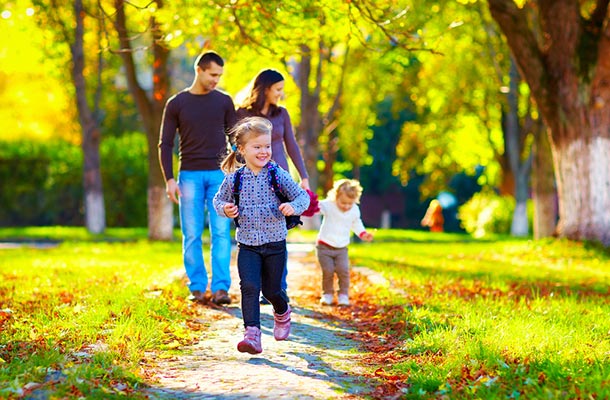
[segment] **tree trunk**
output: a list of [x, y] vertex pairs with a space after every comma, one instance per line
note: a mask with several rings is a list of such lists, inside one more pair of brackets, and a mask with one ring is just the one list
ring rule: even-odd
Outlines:
[[73, 63], [71, 73], [75, 88], [79, 122], [82, 128], [83, 174], [85, 221], [86, 227], [89, 232], [96, 234], [103, 233], [106, 226], [106, 221], [100, 162], [100, 154], [99, 150], [101, 138], [100, 130], [96, 120], [87, 100], [86, 85], [84, 74], [85, 63], [84, 58], [84, 19], [85, 13], [83, 7], [82, 0], [74, 0], [74, 8], [76, 24], [74, 35], [74, 41], [70, 46]]
[[517, 237], [526, 237], [529, 233], [529, 221], [527, 213], [527, 209], [529, 170], [528, 170], [526, 175], [522, 170], [516, 180], [515, 208], [511, 225], [511, 235]]
[[[610, 246], [610, 28], [608, 1], [597, 1], [588, 16], [581, 15], [579, 2], [574, 0], [540, 0], [536, 2], [538, 21], [529, 20], [527, 13], [511, 0], [488, 0], [491, 13], [503, 31], [522, 75], [527, 82], [550, 134], [558, 192], [559, 214], [558, 235], [576, 240], [594, 240]], [[530, 26], [533, 21], [543, 30], [542, 43], [538, 42]]]
[[533, 151], [534, 156], [532, 180], [532, 190], [534, 206], [533, 235], [535, 239], [553, 236], [557, 223], [557, 197], [555, 185], [552, 154], [547, 133], [542, 127], [535, 135], [535, 141]]
[[[165, 181], [159, 164], [158, 147], [163, 110], [169, 95], [170, 78], [167, 66], [170, 50], [162, 44], [161, 28], [154, 17], [152, 23], [153, 37], [153, 74], [152, 119], [146, 123], [147, 129], [149, 175], [148, 180], [148, 220], [149, 238], [153, 240], [173, 240], [173, 204], [168, 198], [165, 191]], [[163, 7], [162, 0], [156, 0], [159, 8]]]
[[[129, 89], [134, 99], [143, 123], [147, 137], [148, 157], [148, 183], [147, 198], [149, 239], [154, 240], [173, 240], [173, 204], [166, 196], [164, 179], [160, 168], [158, 156], [158, 146], [163, 108], [168, 97], [169, 77], [167, 66], [169, 51], [162, 43], [162, 36], [159, 25], [153, 16], [151, 20], [153, 59], [153, 86], [152, 101], [137, 80], [137, 74], [129, 37], [126, 27], [126, 19], [124, 7], [124, 0], [115, 0], [116, 13], [115, 26], [118, 34], [121, 47], [120, 53], [122, 57]], [[164, 3], [160, 0], [156, 0], [158, 8], [162, 8]]]
[[610, 247], [610, 141], [608, 137], [610, 130], [610, 110], [591, 111], [586, 117], [589, 126], [564, 126], [559, 136], [563, 139], [553, 145], [556, 175], [558, 186], [560, 220], [557, 228], [560, 235], [572, 239], [582, 240], [583, 239], [599, 241], [605, 245]]
[[509, 91], [507, 95], [508, 111], [506, 115], [504, 127], [504, 137], [506, 157], [514, 180], [514, 189], [515, 207], [511, 227], [511, 235], [517, 237], [526, 237], [529, 233], [529, 226], [527, 214], [527, 204], [529, 184], [529, 176], [531, 168], [531, 156], [523, 161], [523, 154], [527, 152], [525, 148], [525, 140], [522, 139], [527, 133], [521, 123], [519, 115], [519, 102], [518, 89], [520, 78], [515, 63], [511, 62], [509, 76], [510, 80], [509, 87]]
[[[311, 73], [311, 49], [304, 44], [301, 48], [302, 53], [301, 59], [294, 70], [294, 78], [300, 90], [301, 120], [296, 130], [300, 146], [303, 151], [305, 165], [309, 176], [310, 186], [314, 192], [318, 185], [319, 176], [317, 168], [317, 163], [319, 152], [318, 136], [321, 129], [321, 120], [318, 108], [320, 100], [319, 92], [320, 88], [319, 81], [313, 91], [309, 89], [309, 84]], [[321, 78], [320, 62], [318, 63], [318, 68], [316, 76], [318, 82]]]

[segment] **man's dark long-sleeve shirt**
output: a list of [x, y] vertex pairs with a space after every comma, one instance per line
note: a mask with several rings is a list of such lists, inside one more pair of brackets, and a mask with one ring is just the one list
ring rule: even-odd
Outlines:
[[192, 94], [187, 89], [170, 98], [167, 102], [164, 109], [159, 144], [159, 157], [165, 180], [174, 179], [172, 154], [176, 132], [180, 135], [179, 148], [180, 170], [212, 170], [219, 169], [220, 163], [227, 153], [228, 133], [236, 122], [236, 117], [234, 104], [230, 96], [217, 90], [201, 95]]

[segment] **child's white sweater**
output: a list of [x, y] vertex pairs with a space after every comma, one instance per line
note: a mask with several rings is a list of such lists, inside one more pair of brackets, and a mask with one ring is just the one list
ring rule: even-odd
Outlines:
[[318, 236], [318, 240], [333, 247], [340, 248], [348, 246], [350, 242], [350, 232], [352, 231], [360, 237], [366, 232], [364, 225], [361, 219], [361, 214], [358, 205], [354, 204], [352, 208], [347, 212], [343, 212], [339, 209], [334, 201], [326, 199], [319, 202], [320, 209], [323, 219]]

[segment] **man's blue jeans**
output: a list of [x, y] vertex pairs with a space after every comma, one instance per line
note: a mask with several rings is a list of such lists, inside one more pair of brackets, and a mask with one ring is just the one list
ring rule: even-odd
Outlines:
[[202, 170], [200, 171], [180, 171], [178, 184], [182, 195], [180, 199], [180, 218], [183, 241], [183, 260], [187, 275], [190, 281], [189, 290], [205, 292], [208, 286], [208, 276], [205, 266], [202, 248], [202, 237], [206, 211], [209, 216], [209, 227], [211, 239], [211, 266], [212, 272], [211, 289], [213, 293], [221, 289], [228, 291], [231, 283], [230, 270], [231, 245], [230, 230], [230, 218], [222, 217], [215, 212], [212, 201], [224, 178], [224, 173], [220, 170]]
[[273, 242], [257, 246], [251, 246], [238, 243], [238, 250], [237, 261], [240, 280], [240, 286], [242, 298], [242, 315], [245, 327], [252, 326], [260, 327], [260, 315], [259, 294], [262, 290], [263, 295], [270, 301], [276, 313], [281, 314], [286, 312], [288, 304], [282, 295], [281, 286], [282, 273], [285, 268], [286, 250], [286, 240]]

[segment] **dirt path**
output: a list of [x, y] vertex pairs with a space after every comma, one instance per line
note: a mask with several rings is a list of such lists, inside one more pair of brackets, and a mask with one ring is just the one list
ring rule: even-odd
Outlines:
[[348, 399], [365, 398], [364, 393], [369, 393], [371, 389], [362, 375], [365, 369], [359, 362], [360, 354], [357, 344], [344, 336], [351, 331], [326, 317], [317, 303], [319, 293], [313, 293], [312, 282], [321, 282], [320, 272], [312, 257], [313, 249], [311, 245], [290, 244], [288, 282], [292, 309], [292, 330], [288, 341], [275, 341], [272, 332], [273, 327], [272, 306], [261, 305], [261, 322], [263, 353], [255, 356], [237, 352], [236, 345], [243, 333], [236, 266], [232, 266], [234, 279], [230, 293], [235, 301], [230, 306], [220, 309], [199, 306], [201, 314], [200, 319], [211, 325], [203, 333], [199, 343], [187, 349], [177, 358], [160, 362], [158, 372], [154, 376], [156, 382], [149, 391], [151, 398], [156, 399]]

